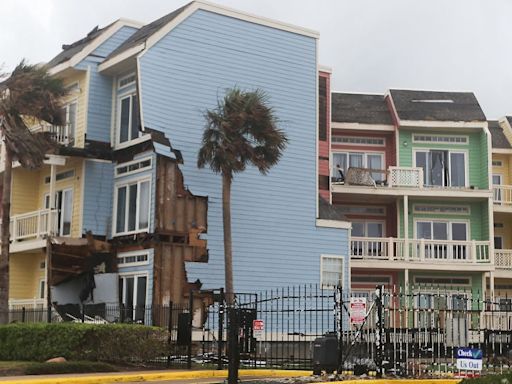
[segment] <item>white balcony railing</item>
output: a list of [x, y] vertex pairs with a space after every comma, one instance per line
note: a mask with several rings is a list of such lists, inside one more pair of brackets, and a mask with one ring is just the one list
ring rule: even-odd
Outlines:
[[512, 206], [512, 185], [493, 185], [493, 196], [494, 204], [506, 206]]
[[73, 142], [72, 132], [72, 128], [70, 123], [65, 124], [60, 126], [56, 125], [52, 125], [45, 123], [33, 128], [31, 132], [48, 132], [53, 140], [59, 144], [64, 145], [68, 145]]
[[404, 167], [390, 166], [388, 173], [388, 187], [403, 187], [422, 188], [424, 179], [423, 172], [423, 168], [419, 167]]
[[11, 216], [11, 229], [10, 227], [11, 239], [13, 242], [31, 239], [41, 239], [52, 233], [56, 233], [58, 223], [57, 222], [57, 210], [52, 210], [47, 209], [43, 210], [39, 210], [16, 215]]
[[512, 270], [512, 250], [510, 249], [495, 249], [494, 253], [495, 265], [497, 269], [499, 269]]
[[431, 263], [435, 262], [460, 263], [464, 264], [471, 263], [491, 263], [491, 258], [489, 253], [490, 241], [457, 241], [414, 239], [378, 238], [351, 237], [351, 259], [357, 259], [399, 261], [407, 261]]

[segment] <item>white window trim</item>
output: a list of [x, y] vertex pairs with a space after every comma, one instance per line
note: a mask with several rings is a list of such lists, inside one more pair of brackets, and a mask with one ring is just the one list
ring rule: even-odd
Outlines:
[[130, 134], [133, 116], [133, 109], [132, 111], [133, 103], [132, 98], [136, 96], [136, 92], [132, 91], [131, 92], [127, 92], [123, 94], [118, 94], [116, 109], [117, 107], [116, 129], [115, 148], [117, 149], [132, 145], [136, 143], [135, 141], [141, 137], [141, 132], [139, 131], [137, 137], [123, 142], [120, 141], [121, 129], [120, 124], [121, 126], [121, 110], [122, 112], [121, 104], [124, 99], [130, 98], [129, 109], [130, 109], [128, 125], [129, 133]]
[[[347, 210], [341, 209], [340, 211], [346, 215], [368, 216], [386, 216], [387, 212], [387, 207], [385, 206], [370, 206], [366, 205], [364, 206], [348, 204], [340, 204], [341, 207], [345, 207], [349, 209]], [[383, 213], [367, 212], [350, 212], [350, 208], [352, 208], [355, 207], [383, 209]]]
[[[359, 136], [350, 135], [350, 136], [346, 135], [332, 134], [331, 137], [331, 143], [336, 145], [357, 146], [363, 146], [361, 147], [367, 146], [381, 148], [386, 146], [386, 138], [377, 137]], [[337, 137], [349, 138], [364, 139], [376, 139], [381, 140], [384, 142], [381, 144], [360, 143], [356, 143], [342, 142], [336, 141], [332, 138], [336, 138]]]
[[[447, 223], [447, 235], [448, 239], [444, 241], [454, 241], [452, 238], [452, 229], [451, 224], [466, 224], [466, 241], [471, 241], [470, 220], [464, 219], [451, 220], [451, 219], [426, 218], [414, 218], [413, 223], [413, 238], [418, 240], [417, 233], [417, 222], [428, 222], [430, 223], [439, 222]], [[424, 239], [427, 240], [432, 240], [430, 239]], [[433, 230], [432, 233], [433, 235]], [[437, 239], [432, 239], [435, 240]]]
[[[416, 161], [417, 158], [416, 155], [418, 152], [427, 153], [433, 150], [448, 151], [448, 170], [451, 170], [451, 154], [457, 154], [459, 153], [464, 155], [464, 163], [465, 181], [465, 185], [462, 187], [457, 186], [453, 187], [451, 186], [451, 177], [448, 178], [450, 183], [450, 185], [446, 186], [442, 186], [442, 188], [469, 188], [469, 158], [467, 150], [452, 150], [444, 148], [433, 148], [414, 148], [412, 152], [414, 167], [418, 167]], [[425, 184], [426, 186], [431, 187], [440, 187], [438, 186], [433, 186], [429, 184]]]
[[[431, 214], [452, 215], [459, 215], [466, 216], [471, 214], [471, 207], [468, 205], [452, 205], [450, 206], [446, 205], [442, 205], [430, 203], [417, 203], [413, 204], [413, 212], [417, 214]], [[435, 207], [452, 207], [463, 208], [467, 209], [467, 212], [445, 212], [423, 211], [418, 211], [416, 207], [418, 206]]]
[[[382, 160], [382, 166], [381, 170], [384, 171], [386, 170], [386, 153], [381, 151], [366, 151], [344, 150], [339, 149], [335, 150], [332, 150], [330, 156], [330, 163], [332, 164], [332, 168], [330, 174], [332, 176], [333, 171], [336, 167], [334, 160], [334, 154], [346, 154], [347, 171], [350, 167], [349, 162], [349, 158], [350, 154], [363, 154], [363, 168], [367, 168], [368, 160], [366, 155], [380, 155]], [[335, 174], [334, 177], [338, 177]]]
[[[117, 82], [117, 91], [125, 89], [128, 87], [135, 86], [136, 84], [136, 75], [135, 71], [122, 76], [118, 77]], [[126, 79], [132, 77], [133, 75], [134, 79], [132, 82], [131, 82], [121, 86], [121, 82]]]
[[[135, 271], [131, 272], [118, 272], [118, 278], [134, 277], [134, 279], [140, 277], [146, 277], [146, 289], [145, 306], [152, 305], [148, 303], [149, 299], [149, 289], [150, 291], [149, 282], [149, 273], [146, 271]], [[121, 299], [120, 305], [124, 303], [126, 294], [126, 279], [123, 279], [123, 296]], [[134, 292], [133, 296], [135, 300], [137, 296], [138, 283], [135, 285], [134, 283]], [[135, 305], [134, 308], [135, 311]]]
[[502, 160], [492, 160], [492, 166], [495, 167], [503, 167], [503, 163]]
[[[469, 136], [465, 135], [461, 135], [439, 134], [427, 134], [413, 133], [412, 136], [412, 141], [413, 143], [422, 144], [426, 144], [447, 145], [461, 145], [465, 146], [469, 145]], [[432, 141], [428, 141], [418, 140], [414, 138], [417, 136], [421, 136], [442, 137], [450, 137], [463, 138], [467, 141], [465, 142], [444, 142]]]
[[[123, 163], [118, 164], [115, 168], [115, 178], [119, 178], [127, 176], [151, 169], [153, 164], [153, 158], [152, 156], [148, 156], [142, 158]], [[151, 162], [148, 166], [131, 171], [125, 172], [127, 173], [118, 174], [118, 169], [130, 166], [130, 165], [143, 162], [148, 160]]]
[[118, 263], [118, 267], [119, 269], [137, 266], [140, 266], [149, 265], [150, 250], [138, 250], [137, 251], [121, 252], [117, 254], [117, 259], [121, 259], [126, 257], [144, 255], [148, 256], [146, 261], [138, 262], [122, 263]]
[[492, 179], [495, 177], [493, 176], [498, 176], [500, 179], [500, 183], [498, 184], [494, 184], [494, 180], [492, 184], [495, 185], [503, 185], [503, 180], [504, 178], [502, 173], [492, 173], [491, 178]]
[[[64, 216], [62, 214], [60, 221], [57, 223], [58, 227], [58, 236], [63, 237], [71, 237], [72, 233], [73, 217], [73, 213], [75, 201], [74, 202], [75, 196], [74, 190], [73, 186], [68, 188], [64, 188], [56, 190], [55, 189], [55, 194], [59, 193], [57, 192], [62, 192], [63, 195], [65, 191], [71, 191], [72, 197], [71, 212], [70, 233], [66, 235], [62, 234], [63, 226], [63, 220]], [[43, 203], [42, 207], [45, 209], [50, 209], [50, 208], [46, 208], [46, 199], [50, 197], [50, 193], [49, 192], [45, 192], [43, 196]], [[55, 211], [56, 210], [60, 209], [58, 207], [54, 207]], [[51, 208], [51, 199], [50, 202], [50, 206]]]
[[[152, 191], [151, 180], [151, 176], [143, 176], [145, 177], [136, 178], [125, 181], [120, 181], [114, 184], [114, 212], [112, 220], [113, 235], [114, 237], [146, 232], [149, 232], [151, 225], [151, 196]], [[149, 186], [148, 213], [148, 227], [141, 229], [136, 229], [132, 231], [122, 232], [117, 232], [117, 223], [118, 189], [125, 186], [129, 186], [135, 184], [139, 184], [146, 181], [149, 181]], [[140, 205], [140, 199], [139, 186], [137, 189], [137, 197], [136, 206], [139, 207]], [[136, 219], [135, 217], [136, 227], [139, 223], [139, 215], [140, 209], [136, 209]], [[129, 200], [127, 197], [126, 203], [128, 206]]]
[[340, 278], [342, 288], [345, 287], [345, 257], [340, 255], [326, 254], [321, 254], [320, 265], [320, 287], [323, 289], [333, 289], [336, 287], [328, 285], [324, 285], [323, 281], [324, 263], [324, 259], [328, 258], [333, 259], [341, 259], [342, 263], [341, 276], [341, 280]]
[[504, 247], [504, 239], [503, 235], [498, 235], [494, 234], [493, 239], [493, 244], [494, 242], [494, 238], [499, 238], [501, 241], [502, 250], [506, 248], [502, 248]]
[[64, 86], [64, 88], [68, 94], [78, 93], [81, 91], [79, 81], [74, 81], [68, 84], [69, 85]]
[[[46, 279], [42, 278], [43, 279], [39, 279], [37, 298], [40, 299], [45, 299], [46, 297], [46, 292], [47, 288]], [[43, 287], [43, 291], [41, 293], [41, 286]], [[41, 285], [42, 284], [44, 285]]]
[[[445, 286], [448, 286], [472, 287], [472, 277], [470, 276], [447, 276], [447, 278], [453, 278], [451, 277], [468, 279], [468, 284], [451, 284]], [[414, 281], [414, 285], [419, 285], [424, 284], [426, 283], [417, 283], [417, 278], [429, 278], [436, 279], [443, 278], [446, 276], [432, 275], [422, 275], [420, 276], [414, 276], [413, 283]], [[422, 289], [421, 293], [429, 293], [434, 294], [439, 293], [436, 289], [429, 291], [423, 291]], [[450, 290], [447, 290], [447, 292], [452, 293], [462, 293], [459, 291], [455, 291], [451, 292]], [[446, 292], [443, 288], [441, 292]], [[444, 285], [441, 286], [444, 288]]]

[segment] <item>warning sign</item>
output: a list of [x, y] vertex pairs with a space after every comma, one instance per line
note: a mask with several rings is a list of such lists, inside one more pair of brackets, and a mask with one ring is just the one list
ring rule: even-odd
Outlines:
[[264, 328], [264, 320], [255, 319], [257, 320], [253, 320], [253, 337], [258, 338], [262, 337], [263, 336]]
[[356, 325], [363, 324], [366, 316], [367, 302], [365, 297], [350, 297], [350, 323]]

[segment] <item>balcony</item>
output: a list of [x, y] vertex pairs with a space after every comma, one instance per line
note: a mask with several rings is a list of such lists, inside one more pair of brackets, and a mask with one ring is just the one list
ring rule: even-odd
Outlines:
[[494, 253], [495, 265], [496, 269], [499, 270], [507, 270], [512, 271], [512, 250], [510, 249], [495, 249]]
[[69, 145], [73, 143], [73, 126], [69, 123], [60, 126], [47, 124], [48, 123], [44, 123], [31, 129], [32, 133], [44, 132], [48, 133], [51, 139], [58, 144], [63, 145]]
[[[490, 198], [492, 193], [488, 190], [479, 189], [474, 187], [462, 187], [438, 185], [424, 185], [424, 177], [423, 168], [419, 167], [405, 167], [391, 166], [386, 170], [362, 168], [356, 168], [352, 167], [348, 169], [345, 176], [340, 173], [340, 177], [332, 177], [331, 186], [332, 193], [343, 193], [377, 195], [398, 196], [405, 195], [427, 197], [432, 197], [439, 196], [440, 191], [446, 196], [477, 198]], [[508, 196], [512, 205], [512, 191]]]
[[11, 216], [10, 226], [11, 240], [11, 252], [18, 252], [26, 250], [33, 249], [45, 246], [45, 240], [48, 235], [56, 233], [58, 226], [58, 211], [54, 210], [44, 209]]
[[[392, 267], [396, 263], [410, 263], [441, 266], [447, 264], [475, 266], [488, 266], [493, 262], [489, 251], [490, 241], [460, 241], [438, 240], [414, 239], [380, 238], [358, 237], [352, 237], [350, 243], [351, 260], [354, 261], [370, 262], [368, 266], [375, 266], [375, 261], [382, 261], [385, 267]], [[444, 269], [447, 267], [440, 267]]]
[[495, 207], [495, 210], [508, 210], [512, 209], [512, 185], [493, 185], [493, 199]]

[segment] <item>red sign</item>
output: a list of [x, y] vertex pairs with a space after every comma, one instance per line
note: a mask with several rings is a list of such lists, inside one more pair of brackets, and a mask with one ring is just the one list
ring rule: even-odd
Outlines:
[[258, 320], [253, 320], [253, 336], [256, 338], [262, 337], [264, 330], [264, 320], [260, 320], [256, 319]]
[[366, 298], [362, 297], [350, 297], [350, 320], [351, 324], [363, 324], [366, 316], [366, 308], [367, 304], [366, 302]]

